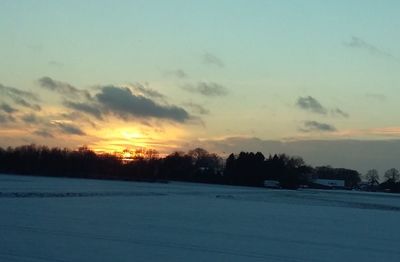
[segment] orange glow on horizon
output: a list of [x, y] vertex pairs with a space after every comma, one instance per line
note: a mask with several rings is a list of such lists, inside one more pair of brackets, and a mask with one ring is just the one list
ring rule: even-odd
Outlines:
[[[126, 123], [113, 122], [110, 126], [92, 130], [93, 134], [97, 139], [88, 145], [97, 153], [101, 153], [122, 154], [120, 153], [129, 154], [126, 151], [134, 152], [138, 150], [147, 150], [151, 149], [156, 150], [162, 155], [169, 153], [178, 147], [179, 142], [185, 139], [187, 131], [179, 126], [170, 124], [170, 125], [165, 124], [160, 128], [158, 129], [151, 126], [142, 125], [130, 126], [126, 126]], [[136, 156], [132, 154], [127, 158]]]

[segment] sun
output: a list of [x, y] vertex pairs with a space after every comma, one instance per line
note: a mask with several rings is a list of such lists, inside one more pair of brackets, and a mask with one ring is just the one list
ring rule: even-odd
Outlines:
[[133, 152], [132, 151], [128, 149], [124, 149], [120, 154], [121, 160], [125, 163], [127, 163], [133, 161], [135, 157]]
[[125, 152], [122, 152], [122, 158], [125, 159], [131, 159], [132, 157], [132, 153], [127, 151], [123, 151]]

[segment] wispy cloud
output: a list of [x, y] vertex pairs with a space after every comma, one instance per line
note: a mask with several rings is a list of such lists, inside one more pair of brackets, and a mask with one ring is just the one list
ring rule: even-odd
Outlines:
[[338, 108], [334, 108], [336, 109], [332, 109], [331, 112], [333, 116], [340, 116], [346, 118], [350, 117], [349, 116], [349, 114]]
[[66, 134], [82, 136], [86, 135], [84, 131], [79, 127], [71, 123], [64, 121], [53, 121], [50, 123], [57, 127], [60, 131]]
[[186, 78], [188, 76], [186, 72], [185, 71], [181, 69], [176, 69], [178, 70], [173, 70], [166, 72], [166, 76], [167, 75], [173, 76], [180, 79]]
[[219, 58], [215, 55], [211, 53], [207, 52], [203, 55], [203, 62], [206, 64], [213, 65], [222, 68], [225, 66], [224, 62]]
[[328, 112], [326, 108], [322, 106], [320, 102], [314, 98], [310, 96], [306, 96], [308, 97], [299, 97], [296, 103], [297, 106], [302, 109], [308, 111], [319, 114], [323, 114], [324, 116]]
[[185, 103], [184, 105], [190, 108], [196, 113], [203, 115], [207, 115], [211, 112], [203, 106], [202, 105], [191, 102], [187, 102], [189, 103]]
[[42, 123], [43, 121], [43, 119], [37, 115], [32, 113], [28, 114], [26, 114], [22, 116], [21, 115], [21, 119], [24, 123], [31, 124], [35, 124]]
[[40, 86], [51, 91], [56, 92], [64, 96], [75, 99], [80, 98], [84, 98], [90, 100], [91, 100], [91, 96], [89, 92], [86, 90], [81, 90], [75, 87], [68, 83], [55, 80], [47, 76], [46, 76], [39, 79], [38, 82]]
[[39, 111], [41, 110], [41, 106], [38, 104], [36, 104], [29, 102], [22, 98], [14, 98], [14, 100], [15, 104], [28, 108], [33, 109], [31, 110]]
[[151, 98], [156, 98], [165, 99], [165, 95], [164, 95], [156, 90], [145, 86], [139, 83], [134, 83], [136, 84], [131, 84], [127, 85], [134, 91], [135, 91], [135, 94], [140, 95]]
[[1, 110], [7, 113], [11, 114], [18, 111], [18, 110], [14, 108], [8, 104], [7, 103], [3, 103], [1, 104], [0, 105], [0, 110]]
[[400, 59], [389, 52], [386, 51], [374, 45], [369, 43], [361, 38], [354, 36], [353, 35], [351, 39], [349, 42], [345, 42], [344, 45], [348, 47], [353, 48], [362, 49], [367, 51], [372, 55], [374, 55], [384, 57], [395, 61], [400, 62]]
[[400, 137], [400, 127], [384, 127], [382, 128], [376, 128], [369, 130], [370, 133], [375, 135], [386, 136], [393, 136]]
[[386, 100], [387, 99], [385, 95], [384, 94], [374, 93], [367, 93], [366, 96], [367, 98], [382, 102]]
[[31, 92], [22, 90], [14, 87], [10, 87], [0, 84], [0, 93], [3, 97], [7, 98], [13, 102], [14, 104], [34, 110], [39, 111], [41, 110], [41, 106], [38, 104], [40, 100], [38, 96]]
[[52, 60], [51, 59], [48, 63], [48, 65], [59, 68], [63, 67], [64, 65], [63, 63], [58, 61]]
[[316, 131], [321, 132], [332, 132], [337, 130], [334, 126], [326, 123], [323, 123], [315, 121], [305, 121], [304, 123], [304, 127], [300, 128], [300, 131], [305, 132], [312, 132]]
[[12, 116], [8, 114], [6, 114], [0, 113], [0, 123], [3, 124], [11, 123], [15, 122], [15, 118]]
[[48, 131], [43, 129], [41, 129], [34, 131], [33, 134], [41, 137], [48, 138], [52, 138], [54, 137], [53, 134]]
[[318, 100], [311, 96], [306, 96], [308, 97], [299, 97], [296, 102], [296, 106], [303, 110], [322, 115], [327, 115], [330, 111], [330, 115], [336, 117], [341, 117], [348, 118], [349, 114], [341, 109], [337, 107], [333, 109], [328, 109], [321, 104]]
[[195, 85], [196, 86], [191, 85], [187, 85], [182, 87], [182, 89], [188, 91], [188, 92], [197, 93], [208, 97], [225, 96], [228, 94], [228, 90], [223, 86], [217, 83], [211, 82], [200, 82]]

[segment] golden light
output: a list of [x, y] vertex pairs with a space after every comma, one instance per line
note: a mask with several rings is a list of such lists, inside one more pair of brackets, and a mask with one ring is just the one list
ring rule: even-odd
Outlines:
[[128, 151], [123, 151], [122, 154], [122, 158], [125, 159], [131, 159], [132, 157], [132, 153]]
[[138, 139], [143, 137], [143, 134], [139, 133], [141, 132], [135, 131], [122, 131], [121, 134], [124, 138], [129, 139]]
[[[138, 154], [137, 150], [139, 149], [143, 150], [154, 149], [163, 154], [173, 152], [177, 146], [177, 141], [184, 141], [186, 136], [186, 130], [181, 126], [176, 124], [162, 123], [151, 125], [146, 125], [138, 123], [130, 124], [129, 125], [124, 121], [113, 119], [113, 121], [109, 121], [106, 125], [101, 126], [99, 125], [90, 131], [94, 138], [92, 143], [89, 144], [90, 148], [99, 153], [106, 153], [117, 154], [126, 159], [135, 158]], [[123, 151], [127, 148], [131, 152], [129, 153]]]

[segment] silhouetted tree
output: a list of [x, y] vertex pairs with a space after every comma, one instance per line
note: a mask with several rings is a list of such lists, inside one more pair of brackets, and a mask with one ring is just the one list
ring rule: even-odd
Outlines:
[[[285, 154], [271, 155], [266, 159], [261, 152], [241, 152], [237, 155], [231, 154], [227, 158], [224, 167], [222, 160], [219, 156], [201, 148], [196, 148], [187, 152], [175, 152], [161, 159], [157, 151], [149, 149], [140, 149], [128, 152], [133, 156], [129, 161], [123, 161], [122, 155], [102, 154], [97, 154], [86, 146], [81, 147], [76, 150], [71, 150], [64, 148], [49, 148], [45, 146], [25, 145], [17, 147], [0, 148], [0, 172], [7, 173], [34, 175], [60, 176], [111, 179], [135, 180], [146, 181], [173, 180], [210, 183], [219, 183], [250, 186], [263, 186], [265, 180], [278, 180], [284, 188], [296, 189], [302, 184], [306, 185], [310, 183], [310, 177], [315, 175], [320, 178], [331, 179], [344, 179], [346, 187], [352, 188], [360, 182], [360, 175], [357, 171], [343, 168], [333, 168], [329, 166], [313, 168], [305, 164], [302, 158], [289, 156]], [[397, 169], [391, 168], [385, 174], [386, 181], [379, 185], [381, 189], [393, 192], [400, 192], [400, 175]], [[371, 184], [377, 184], [379, 177], [376, 170], [369, 170], [366, 175], [367, 181]]]
[[394, 168], [390, 168], [392, 169], [387, 170], [384, 175], [384, 178], [385, 176], [387, 182], [390, 182], [395, 183], [399, 181], [400, 175], [398, 170]]
[[400, 180], [400, 175], [398, 170], [394, 168], [391, 168], [385, 172], [384, 176], [386, 180], [378, 186], [383, 190], [393, 192], [400, 192], [400, 183], [399, 178]]
[[369, 169], [365, 175], [365, 179], [366, 181], [371, 187], [379, 185], [379, 174], [377, 170], [375, 169], [371, 169], [370, 171]]

